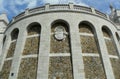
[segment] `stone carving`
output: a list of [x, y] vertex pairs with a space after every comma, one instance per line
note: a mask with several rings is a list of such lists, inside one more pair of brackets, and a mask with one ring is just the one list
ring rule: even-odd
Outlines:
[[54, 35], [57, 40], [64, 40], [62, 39], [66, 38], [65, 28], [62, 26], [60, 25], [56, 27], [55, 30], [55, 34]]

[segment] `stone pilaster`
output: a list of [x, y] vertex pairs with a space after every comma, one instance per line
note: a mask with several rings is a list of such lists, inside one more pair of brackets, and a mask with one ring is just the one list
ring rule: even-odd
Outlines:
[[4, 63], [4, 61], [8, 52], [9, 47], [11, 42], [11, 36], [9, 35], [7, 35], [6, 38], [3, 49], [0, 59], [0, 72], [2, 69], [2, 67]]
[[42, 24], [41, 25], [42, 27], [41, 32], [40, 39], [40, 43], [39, 47], [40, 45], [39, 49], [38, 62], [39, 62], [38, 65], [37, 75], [37, 79], [48, 79], [49, 64], [49, 60], [50, 46], [50, 27], [46, 27], [51, 25], [47, 25], [47, 23], [45, 24], [46, 23]]
[[96, 33], [98, 41], [98, 46], [99, 44], [98, 48], [99, 46], [100, 53], [102, 60], [102, 64], [103, 62], [104, 69], [106, 76], [107, 79], [115, 79], [113, 72], [111, 63], [109, 57], [106, 45], [103, 35], [102, 30], [100, 27], [102, 26], [96, 25], [93, 26], [98, 26], [98, 28], [96, 28]]
[[26, 30], [27, 29], [21, 28], [18, 35], [16, 46], [14, 53], [14, 57], [13, 57], [11, 69], [9, 77], [9, 79], [17, 79], [19, 68], [21, 59], [22, 51], [23, 51], [26, 39]]
[[70, 33], [71, 47], [71, 54], [72, 52], [71, 56], [72, 54], [72, 59], [73, 71], [74, 79], [85, 79], [84, 66], [83, 62], [82, 51], [81, 47], [80, 38], [79, 31], [77, 23], [71, 22], [70, 23]]

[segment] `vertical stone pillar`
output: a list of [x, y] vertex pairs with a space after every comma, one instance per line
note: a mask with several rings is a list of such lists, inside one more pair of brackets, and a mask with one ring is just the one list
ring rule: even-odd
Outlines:
[[46, 23], [42, 22], [45, 23], [40, 25], [42, 26], [40, 39], [40, 43], [39, 47], [40, 45], [39, 49], [38, 62], [37, 78], [38, 79], [48, 79], [49, 64], [49, 60], [50, 46], [50, 27], [47, 27], [51, 25], [47, 25], [47, 21]]
[[0, 59], [0, 70], [1, 72], [4, 62], [4, 61], [8, 52], [9, 47], [11, 42], [11, 35], [8, 34], [6, 37], [6, 38], [3, 49]]
[[93, 14], [96, 14], [95, 9], [93, 8], [91, 8]]
[[46, 4], [45, 5], [45, 11], [48, 11], [49, 9], [50, 4], [48, 3]]
[[102, 60], [102, 64], [103, 62], [104, 69], [106, 76], [107, 79], [115, 79], [113, 72], [111, 63], [109, 57], [107, 49], [103, 35], [102, 30], [100, 27], [102, 26], [99, 25], [94, 25], [97, 26], [96, 31], [97, 29], [96, 34], [98, 38], [98, 41], [100, 53]]
[[71, 47], [71, 51], [72, 55], [71, 53], [72, 57], [73, 71], [73, 73], [74, 79], [85, 79], [84, 67], [82, 53], [81, 45], [80, 40], [79, 29], [77, 23], [73, 22], [70, 22], [70, 33]]
[[69, 5], [70, 9], [74, 9], [74, 4], [73, 3], [69, 3]]
[[21, 58], [21, 57], [24, 47], [26, 39], [26, 29], [25, 28], [21, 28], [20, 30], [19, 28], [19, 32], [17, 40], [16, 47], [14, 52], [14, 56], [12, 62], [11, 71], [10, 72], [9, 79], [17, 79], [19, 69]]

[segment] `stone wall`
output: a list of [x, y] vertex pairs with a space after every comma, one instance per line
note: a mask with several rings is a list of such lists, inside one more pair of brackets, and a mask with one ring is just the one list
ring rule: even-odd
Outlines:
[[69, 45], [70, 47], [69, 42], [69, 36], [67, 36], [64, 40], [60, 41], [56, 40], [54, 36], [55, 35], [51, 35], [51, 47], [50, 52], [53, 53], [70, 53], [70, 49]]
[[73, 71], [72, 73], [72, 67], [71, 58], [69, 57], [52, 57], [50, 58], [49, 69], [49, 78], [47, 79], [73, 79], [73, 73], [72, 75]]
[[120, 79], [120, 59], [118, 59], [110, 58], [112, 64], [113, 72], [114, 70], [115, 79]]
[[16, 45], [16, 41], [11, 43], [7, 53], [6, 59], [7, 58], [13, 57]]
[[104, 71], [103, 66], [101, 62], [101, 59], [98, 57], [83, 57], [84, 62], [85, 74], [86, 79], [106, 79]]
[[19, 70], [18, 77], [17, 79], [36, 79], [37, 72], [38, 58], [26, 58], [22, 59]]
[[[92, 28], [90, 28], [90, 26], [86, 24], [82, 23], [81, 23], [79, 27], [80, 39], [81, 43], [82, 51], [83, 54], [88, 53], [86, 54], [90, 53], [89, 54], [88, 56], [83, 56], [84, 68], [85, 74], [85, 78], [88, 79], [106, 79], [106, 78], [103, 66], [101, 60], [100, 55], [98, 49], [98, 47], [95, 35], [94, 34]], [[94, 55], [94, 54], [98, 55], [97, 57], [95, 56]], [[92, 56], [89, 56], [90, 55]]]
[[98, 51], [95, 39], [94, 40], [94, 36], [82, 36], [81, 34], [80, 38], [81, 38], [82, 52], [83, 53], [98, 53]]
[[38, 54], [39, 50], [39, 37], [40, 39], [39, 35], [38, 37], [27, 38], [26, 41], [24, 49], [22, 54], [24, 55], [37, 54]]
[[9, 61], [5, 61], [1, 72], [0, 73], [0, 79], [8, 79], [10, 72], [12, 61], [13, 60], [7, 60]]

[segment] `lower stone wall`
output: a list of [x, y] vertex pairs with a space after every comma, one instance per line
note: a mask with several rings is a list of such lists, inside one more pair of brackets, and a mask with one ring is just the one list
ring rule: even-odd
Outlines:
[[23, 53], [23, 55], [27, 55], [34, 54], [38, 54], [39, 48], [39, 37], [34, 37], [30, 38], [27, 38], [26, 41]]
[[109, 55], [116, 55], [117, 57], [117, 51], [114, 44], [113, 44], [112, 40], [109, 40], [105, 39], [106, 44]]
[[85, 57], [87, 56], [83, 57], [84, 65], [85, 71], [85, 75], [86, 79], [106, 79], [106, 78], [103, 68], [101, 61], [99, 57]]
[[49, 78], [47, 79], [73, 79], [72, 68], [71, 62], [71, 58], [69, 57], [50, 57], [49, 70]]
[[36, 58], [26, 58], [22, 59], [19, 70], [18, 77], [17, 79], [36, 79], [37, 73], [37, 69], [38, 59]]
[[114, 70], [115, 79], [120, 79], [120, 59], [118, 59], [110, 58], [112, 64], [113, 72]]
[[56, 40], [54, 36], [55, 35], [51, 35], [51, 44], [50, 53], [69, 53], [70, 51], [70, 45], [68, 35], [64, 40], [60, 41]]
[[0, 79], [8, 79], [9, 77], [11, 67], [12, 61], [13, 60], [7, 60], [9, 61], [5, 61], [1, 72], [0, 73]]
[[97, 47], [96, 42], [93, 36], [80, 36], [82, 48], [82, 53], [98, 53], [98, 51]]
[[16, 41], [11, 43], [8, 51], [7, 54], [6, 58], [8, 58], [13, 57], [16, 45]]

